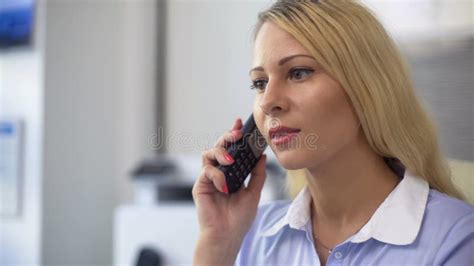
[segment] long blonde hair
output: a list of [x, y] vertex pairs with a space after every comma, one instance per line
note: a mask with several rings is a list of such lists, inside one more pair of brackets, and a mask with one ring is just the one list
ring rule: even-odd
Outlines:
[[407, 65], [389, 35], [368, 8], [355, 1], [330, 0], [310, 1], [293, 1], [277, 1], [268, 9], [260, 13], [256, 33], [265, 22], [270, 21], [289, 33], [305, 47], [325, 70], [340, 83], [349, 97], [359, 119], [363, 131], [372, 149], [381, 156], [396, 159], [413, 174], [425, 179], [432, 188], [456, 198], [465, 200], [464, 196], [451, 181], [451, 172], [446, 159], [443, 155], [438, 142], [437, 128], [432, 120], [424, 110], [416, 95]]

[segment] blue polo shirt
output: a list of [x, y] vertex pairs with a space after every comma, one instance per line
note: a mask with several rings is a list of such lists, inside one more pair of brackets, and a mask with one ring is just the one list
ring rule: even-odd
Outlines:
[[[361, 229], [334, 248], [327, 260], [327, 265], [474, 265], [474, 207], [462, 201], [452, 198], [429, 187], [426, 181], [405, 171], [402, 179]], [[276, 266], [305, 265], [320, 265], [320, 260], [314, 247], [310, 213], [311, 195], [306, 186], [292, 202], [280, 201], [261, 206], [250, 230], [243, 241], [235, 265], [257, 266], [262, 265]]]

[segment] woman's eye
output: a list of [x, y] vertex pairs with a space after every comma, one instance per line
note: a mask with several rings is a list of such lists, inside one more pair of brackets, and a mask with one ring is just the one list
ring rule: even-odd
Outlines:
[[252, 89], [254, 89], [260, 92], [264, 90], [268, 82], [269, 81], [263, 80], [256, 80], [254, 81], [253, 81], [251, 86], [249, 87]]
[[314, 71], [315, 70], [304, 68], [296, 68], [298, 69], [294, 69], [290, 70], [289, 74], [289, 78], [293, 80], [301, 80], [306, 78], [310, 76]]

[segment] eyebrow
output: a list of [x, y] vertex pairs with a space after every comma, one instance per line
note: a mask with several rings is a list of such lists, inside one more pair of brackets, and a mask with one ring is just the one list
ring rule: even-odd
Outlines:
[[[297, 57], [306, 57], [315, 60], [313, 56], [302, 54], [295, 54], [297, 55], [292, 55], [281, 59], [279, 60], [278, 65], [280, 66]], [[249, 72], [249, 76], [252, 71], [264, 71], [264, 68], [260, 66], [252, 68]]]

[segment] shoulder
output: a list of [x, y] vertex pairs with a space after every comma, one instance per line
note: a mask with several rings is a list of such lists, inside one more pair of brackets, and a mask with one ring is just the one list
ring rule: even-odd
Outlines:
[[[449, 196], [434, 189], [430, 189], [425, 215], [424, 230], [429, 236], [432, 246], [438, 246], [435, 257], [435, 261], [437, 265], [455, 264], [460, 263], [463, 265], [468, 261], [474, 263], [474, 259], [472, 255], [472, 250], [474, 250], [474, 206], [463, 201]], [[437, 241], [438, 245], [435, 244]]]
[[430, 189], [426, 209], [426, 216], [431, 217], [438, 217], [438, 222], [449, 223], [454, 223], [463, 217], [468, 216], [474, 216], [474, 206], [471, 205], [463, 201], [449, 196], [434, 189]]
[[460, 230], [464, 230], [465, 233], [474, 232], [474, 226], [471, 225], [474, 221], [474, 206], [471, 205], [461, 200], [449, 196], [434, 189], [430, 189], [424, 218], [424, 226], [432, 232], [436, 231], [438, 235], [444, 235], [446, 236]]

